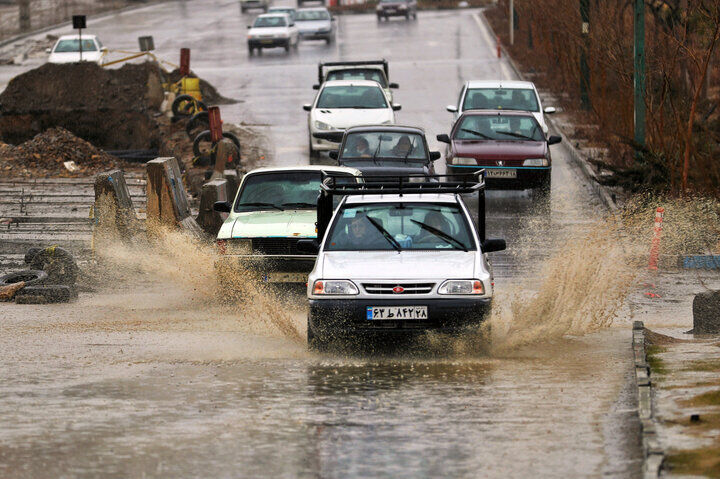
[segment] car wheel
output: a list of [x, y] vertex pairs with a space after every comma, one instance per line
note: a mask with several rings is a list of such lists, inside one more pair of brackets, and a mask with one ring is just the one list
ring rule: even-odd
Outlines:
[[417, 20], [417, 12], [413, 12], [413, 20]]
[[405, 17], [406, 20], [409, 20], [410, 18], [410, 13], [408, 12], [406, 12]]
[[254, 48], [252, 46], [248, 45], [248, 52], [250, 56], [252, 56], [254, 52]]
[[311, 328], [309, 315], [308, 314], [307, 325], [307, 343], [309, 349], [318, 352], [326, 352], [329, 348], [329, 344], [327, 340], [315, 334]]
[[377, 15], [377, 19], [379, 23], [380, 22], [382, 21], [382, 17], [381, 15]]
[[313, 159], [318, 158], [319, 154], [319, 152], [313, 148], [312, 140], [310, 136], [309, 141], [309, 155], [311, 159]]

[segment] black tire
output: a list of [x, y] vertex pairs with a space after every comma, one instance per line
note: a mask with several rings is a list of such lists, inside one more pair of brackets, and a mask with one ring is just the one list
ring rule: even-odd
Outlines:
[[408, 12], [406, 12], [405, 17], [406, 21], [409, 21], [410, 17], [410, 13]]
[[202, 127], [202, 131], [209, 129], [209, 113], [206, 111], [201, 111], [192, 116], [188, 121], [186, 125], [186, 132], [191, 139], [195, 138], [194, 137], [193, 133], [197, 128]]
[[21, 282], [25, 282], [26, 286], [39, 285], [48, 279], [48, 274], [42, 270], [37, 270], [27, 269], [4, 275], [5, 276], [0, 277], [0, 287], [15, 284]]
[[15, 296], [15, 302], [21, 304], [65, 303], [77, 298], [77, 292], [75, 288], [67, 285], [38, 285], [36, 286], [27, 286], [18, 291]]
[[206, 105], [201, 101], [189, 95], [184, 94], [176, 97], [172, 104], [172, 112], [175, 117], [189, 117], [201, 111], [207, 111]]
[[241, 12], [242, 14], [246, 13], [246, 9], [245, 8], [241, 6]]
[[381, 15], [377, 15], [377, 19], [379, 23], [380, 22], [382, 21], [382, 17]]
[[249, 56], [253, 56], [254, 52], [254, 48], [252, 46], [248, 45], [248, 52]]
[[319, 153], [318, 151], [313, 149], [312, 140], [313, 139], [309, 138], [309, 142], [308, 146], [309, 150], [309, 156], [311, 159], [315, 159], [319, 157]]
[[313, 331], [310, 326], [310, 320], [308, 315], [307, 324], [307, 341], [308, 349], [318, 352], [325, 352], [329, 350], [329, 344], [327, 340], [323, 338], [316, 335]]
[[288, 40], [284, 47], [285, 51], [288, 52], [290, 51], [290, 40]]
[[59, 285], [68, 285], [72, 286], [76, 283], [79, 270], [74, 258], [70, 252], [63, 248], [52, 246], [44, 249], [35, 255], [30, 265], [32, 269], [41, 270], [45, 271], [48, 277], [44, 284]]
[[[210, 130], [204, 130], [196, 136], [193, 142], [193, 154], [197, 157], [203, 156], [200, 148], [200, 144], [204, 142], [211, 142], [211, 134]], [[223, 132], [223, 137], [231, 140], [236, 145], [239, 153], [241, 150], [240, 141], [233, 133], [229, 132]]]
[[31, 264], [33, 259], [35, 256], [37, 254], [43, 250], [43, 248], [37, 247], [31, 247], [33, 248], [29, 248], [24, 258], [25, 265], [26, 264]]

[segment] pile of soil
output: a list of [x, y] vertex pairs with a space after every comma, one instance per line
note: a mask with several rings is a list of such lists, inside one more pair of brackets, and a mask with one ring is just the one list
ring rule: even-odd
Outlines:
[[[7, 176], [30, 177], [45, 176], [62, 177], [87, 176], [92, 173], [117, 168], [127, 168], [129, 165], [97, 148], [63, 128], [57, 127], [48, 130], [17, 146], [0, 143], [0, 171]], [[68, 161], [73, 161], [77, 167], [77, 171], [70, 171], [62, 164]]]

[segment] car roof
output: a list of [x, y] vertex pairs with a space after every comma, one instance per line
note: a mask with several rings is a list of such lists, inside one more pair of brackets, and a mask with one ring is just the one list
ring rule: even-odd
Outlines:
[[466, 82], [467, 87], [472, 89], [477, 88], [493, 88], [500, 89], [504, 88], [521, 89], [535, 89], [534, 83], [526, 81], [514, 81], [492, 80], [471, 80]]
[[[58, 38], [58, 41], [62, 40], [73, 39], [79, 39], [81, 35], [75, 34], [70, 34], [68, 35], [63, 35]], [[97, 36], [93, 34], [82, 34], [82, 38], [93, 39], [97, 38]]]
[[444, 203], [458, 204], [458, 200], [455, 194], [450, 194], [446, 193], [440, 194], [433, 193], [419, 194], [413, 194], [407, 193], [402, 195], [397, 194], [377, 195], [353, 195], [347, 196], [345, 204], [356, 204], [379, 203], [411, 202]]
[[420, 127], [397, 125], [364, 125], [362, 126], [356, 126], [346, 129], [346, 134], [361, 132], [368, 132], [383, 131], [394, 132], [411, 133], [425, 135], [425, 131]]
[[344, 173], [356, 176], [361, 176], [361, 173], [358, 169], [349, 167], [333, 165], [296, 165], [298, 166], [278, 167], [262, 167], [254, 169], [248, 172], [246, 176], [252, 174], [291, 171], [320, 171]]
[[507, 116], [530, 117], [535, 118], [531, 111], [517, 110], [493, 109], [470, 109], [463, 112], [461, 116]]
[[381, 88], [380, 84], [373, 80], [328, 80], [323, 83], [323, 88], [330, 86], [375, 86]]

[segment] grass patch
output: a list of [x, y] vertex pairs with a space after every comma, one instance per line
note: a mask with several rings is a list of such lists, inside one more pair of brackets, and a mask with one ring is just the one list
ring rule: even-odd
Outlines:
[[720, 478], [720, 445], [717, 444], [709, 447], [695, 450], [673, 452], [667, 455], [666, 459], [666, 463], [674, 474], [700, 475], [715, 478]]
[[710, 406], [720, 406], [720, 390], [715, 390], [700, 394], [690, 399], [682, 401], [684, 405], [693, 407]]
[[679, 426], [688, 427], [688, 432], [695, 432], [702, 433], [720, 429], [720, 413], [716, 413], [700, 414], [700, 420], [696, 422], [691, 422], [689, 412], [686, 416], [679, 420], [667, 420], [666, 423]]
[[713, 359], [709, 360], [695, 360], [690, 362], [684, 369], [684, 371], [712, 372], [720, 372], [720, 359]]
[[659, 346], [654, 345], [650, 345], [646, 347], [646, 358], [647, 362], [650, 367], [652, 373], [660, 375], [664, 375], [668, 373], [668, 370], [664, 362], [658, 355], [667, 351], [667, 348]]

